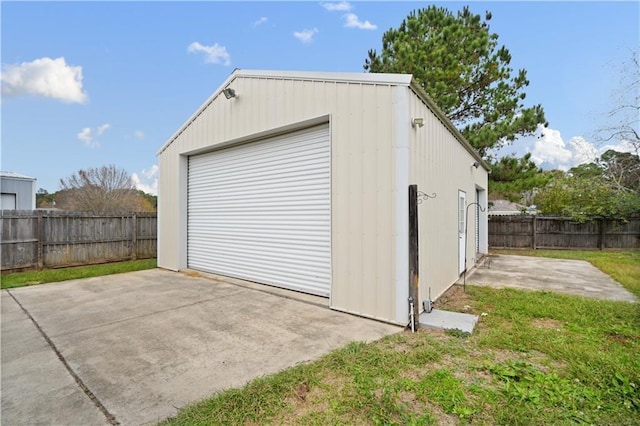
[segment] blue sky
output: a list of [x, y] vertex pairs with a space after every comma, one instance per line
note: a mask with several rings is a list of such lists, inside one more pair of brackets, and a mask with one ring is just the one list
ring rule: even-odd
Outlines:
[[369, 48], [380, 50], [383, 31], [397, 27], [411, 10], [434, 4], [456, 11], [468, 4], [474, 13], [492, 12], [491, 30], [499, 35], [499, 41], [511, 51], [513, 69], [526, 68], [531, 85], [527, 88], [527, 105], [542, 103], [550, 125], [535, 138], [527, 138], [500, 152], [522, 154], [528, 151], [545, 167], [567, 169], [603, 147], [593, 145], [597, 129], [605, 124], [603, 114], [612, 108], [612, 93], [621, 86], [618, 67], [639, 44], [640, 3], [634, 2], [305, 2], [1, 2], [2, 124], [1, 169], [36, 177], [38, 186], [55, 193], [59, 181], [80, 169], [115, 164], [132, 174], [140, 189], [154, 193], [157, 187], [157, 150], [236, 68], [354, 72], [361, 72]]

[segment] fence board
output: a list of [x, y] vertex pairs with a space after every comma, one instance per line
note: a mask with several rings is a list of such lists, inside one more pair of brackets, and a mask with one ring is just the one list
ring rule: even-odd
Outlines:
[[488, 229], [489, 237], [489, 247], [494, 248], [510, 248], [523, 249], [527, 248], [540, 249], [636, 249], [640, 248], [640, 217], [630, 218], [626, 221], [596, 220], [588, 222], [580, 223], [565, 218], [542, 216], [518, 216], [490, 216]]
[[26, 211], [15, 211], [3, 210], [1, 216], [1, 268], [2, 272], [36, 268], [53, 268], [157, 257], [157, 213], [122, 213], [100, 214], [76, 212]]

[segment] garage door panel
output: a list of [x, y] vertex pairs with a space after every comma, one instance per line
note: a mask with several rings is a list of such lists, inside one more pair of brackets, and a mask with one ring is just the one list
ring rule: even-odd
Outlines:
[[[284, 184], [281, 188], [271, 188], [265, 191], [248, 191], [240, 193], [236, 191], [232, 192], [220, 192], [217, 196], [216, 200], [211, 200], [210, 195], [197, 197], [197, 196], [192, 197], [192, 201], [201, 201], [203, 206], [196, 207], [204, 209], [212, 206], [221, 207], [225, 205], [237, 206], [239, 201], [243, 201], [240, 207], [245, 208], [251, 206], [271, 206], [276, 207], [286, 205], [297, 205], [314, 206], [319, 209], [323, 209], [326, 200], [330, 195], [328, 191], [314, 186], [290, 189]], [[289, 194], [281, 195], [285, 190]], [[250, 199], [249, 196], [256, 196]], [[204, 187], [203, 191], [208, 191]]]
[[[308, 178], [325, 176], [330, 169], [322, 164], [311, 163], [308, 165], [297, 165], [294, 167], [285, 167], [281, 166], [268, 168], [270, 170], [240, 170], [236, 169], [221, 177], [222, 169], [217, 173], [194, 170], [194, 172], [198, 173], [204, 178], [215, 178], [215, 186], [222, 189], [238, 188], [239, 187], [251, 188], [255, 185], [262, 186], [268, 186], [283, 182], [289, 182], [295, 184], [304, 184], [308, 183]], [[263, 167], [260, 165], [250, 166], [253, 167]], [[209, 185], [204, 181], [202, 185]], [[295, 160], [289, 161], [301, 161], [301, 159]], [[305, 178], [301, 182], [299, 178]], [[216, 167], [211, 164], [211, 168]]]
[[188, 265], [192, 268], [325, 296], [330, 294], [330, 143], [328, 125], [317, 127], [189, 158], [188, 211]]
[[[312, 143], [298, 148], [294, 153], [281, 150], [273, 151], [264, 151], [261, 156], [244, 154], [241, 149], [238, 155], [230, 156], [222, 156], [214, 161], [206, 164], [194, 164], [194, 171], [199, 171], [198, 168], [205, 168], [214, 167], [216, 170], [204, 171], [205, 175], [215, 175], [219, 172], [225, 175], [220, 177], [223, 180], [231, 180], [245, 173], [255, 176], [265, 176], [275, 169], [283, 168], [294, 171], [300, 168], [300, 162], [308, 163], [308, 166], [323, 166], [328, 169], [325, 160], [330, 150], [325, 148], [321, 149], [304, 149], [313, 146]], [[242, 161], [243, 169], [239, 170], [236, 163]], [[322, 143], [321, 139], [313, 143]], [[263, 158], [266, 156], [271, 156], [271, 158]], [[244, 148], [247, 146], [242, 146], [239, 148]], [[306, 163], [302, 167], [307, 167]]]

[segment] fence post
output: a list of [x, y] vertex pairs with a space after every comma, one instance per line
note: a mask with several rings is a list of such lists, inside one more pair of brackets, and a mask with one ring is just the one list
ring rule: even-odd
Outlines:
[[605, 220], [600, 218], [599, 222], [600, 226], [599, 233], [599, 249], [603, 251], [605, 244]]
[[137, 215], [134, 213], [132, 216], [132, 224], [133, 228], [132, 237], [132, 259], [135, 260], [137, 259], [137, 228], [138, 230], [137, 223]]
[[537, 231], [537, 217], [534, 215], [532, 218], [532, 246], [533, 250], [536, 250], [537, 246], [537, 239], [536, 235]]
[[418, 217], [417, 190], [417, 185], [413, 184], [409, 186], [408, 194], [409, 206], [409, 245], [408, 249], [409, 253], [409, 304], [413, 303], [413, 312], [410, 312], [411, 315], [410, 322], [413, 326], [412, 332], [419, 328], [419, 308], [418, 295], [419, 273], [419, 239], [418, 226], [419, 222]]
[[37, 216], [37, 231], [36, 235], [37, 241], [37, 255], [36, 253], [37, 261], [37, 270], [44, 270], [44, 239], [45, 235], [44, 228], [44, 220], [42, 211], [38, 211]]

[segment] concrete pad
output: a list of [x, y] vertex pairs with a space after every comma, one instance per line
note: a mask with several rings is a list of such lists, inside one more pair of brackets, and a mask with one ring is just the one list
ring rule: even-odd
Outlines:
[[354, 340], [369, 341], [403, 330], [399, 327], [334, 311], [316, 304], [227, 283], [160, 270], [138, 272], [16, 289], [11, 292], [40, 325], [87, 387], [119, 423], [129, 425], [150, 424], [177, 413], [177, 409], [222, 390], [240, 386], [257, 377], [273, 373], [297, 364], [315, 359]]
[[430, 313], [422, 312], [419, 317], [419, 323], [421, 327], [440, 329], [457, 329], [467, 333], [473, 333], [474, 328], [478, 320], [478, 316], [469, 314], [433, 309]]
[[609, 276], [586, 261], [555, 259], [510, 255], [491, 255], [485, 258], [484, 264], [474, 270], [466, 279], [467, 284], [493, 287], [498, 288], [515, 288], [529, 290], [547, 291], [606, 300], [638, 302], [638, 298]]
[[32, 321], [8, 293], [4, 289], [0, 295], [2, 312], [1, 333], [1, 416], [2, 424], [11, 425], [44, 425], [59, 424], [105, 425], [109, 424], [103, 414], [77, 384]]

